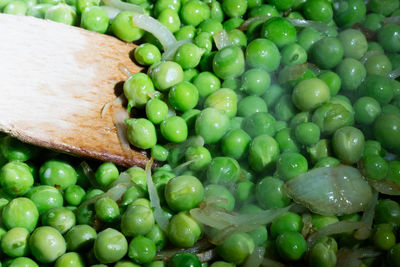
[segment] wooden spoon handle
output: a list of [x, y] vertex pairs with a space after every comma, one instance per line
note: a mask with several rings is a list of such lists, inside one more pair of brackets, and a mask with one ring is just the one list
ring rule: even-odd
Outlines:
[[80, 28], [35, 18], [0, 14], [0, 130], [26, 142], [52, 149], [61, 150], [106, 161], [111, 161], [124, 166], [145, 165], [147, 158], [145, 154], [131, 149], [126, 149], [121, 145], [113, 119], [113, 113], [123, 108], [121, 104], [114, 106], [103, 116], [101, 112], [105, 104], [115, 99], [117, 84], [125, 80], [129, 74], [142, 70], [131, 61], [130, 54], [136, 45], [122, 42], [113, 37], [84, 30]]

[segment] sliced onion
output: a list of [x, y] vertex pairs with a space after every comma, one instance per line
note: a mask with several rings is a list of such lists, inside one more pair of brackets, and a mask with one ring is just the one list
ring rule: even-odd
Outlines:
[[109, 6], [100, 6], [102, 9], [106, 11], [107, 15], [108, 16], [110, 21], [112, 21], [121, 11], [120, 9]]
[[122, 148], [125, 150], [131, 150], [129, 142], [127, 138], [127, 128], [125, 123], [125, 119], [129, 118], [129, 115], [127, 111], [123, 109], [119, 109], [114, 112], [113, 116], [113, 120], [114, 124], [116, 127], [119, 140], [121, 143]]
[[312, 218], [311, 214], [307, 213], [306, 213], [302, 215], [303, 228], [302, 229], [301, 234], [305, 237], [309, 236], [312, 230]]
[[104, 189], [103, 187], [99, 185], [95, 177], [95, 174], [93, 170], [90, 166], [86, 161], [82, 161], [80, 164], [81, 167], [85, 175], [88, 179], [93, 188]]
[[399, 67], [395, 69], [386, 76], [390, 79], [398, 79], [396, 78], [400, 77], [400, 67]]
[[364, 55], [360, 60], [361, 63], [364, 64], [365, 64], [370, 56], [374, 55], [381, 54], [381, 51], [377, 49], [373, 49], [375, 50], [371, 50], [365, 53]]
[[135, 14], [132, 18], [133, 24], [134, 26], [149, 32], [155, 36], [160, 42], [166, 52], [172, 49], [173, 49], [177, 42], [174, 36], [171, 31], [169, 31], [167, 27], [154, 18], [148, 15], [144, 14]]
[[321, 22], [307, 20], [301, 19], [286, 18], [286, 20], [290, 21], [295, 27], [299, 27], [303, 28], [312, 27], [321, 32], [325, 32], [330, 30], [333, 27]]
[[250, 24], [254, 22], [255, 21], [260, 21], [264, 22], [273, 17], [271, 16], [257, 16], [248, 19], [241, 24], [238, 28], [239, 30], [243, 31], [247, 31]]
[[190, 253], [197, 254], [197, 255], [209, 250], [214, 246], [204, 238], [195, 243], [193, 247], [185, 249], [181, 248], [176, 248], [163, 250], [157, 253], [155, 260], [162, 260], [167, 261], [175, 254], [179, 252], [186, 252]]
[[110, 7], [115, 8], [121, 11], [132, 11], [136, 13], [143, 14], [144, 14], [144, 12], [143, 8], [137, 5], [132, 4], [120, 1], [121, 0], [101, 0], [103, 1], [105, 5]]
[[337, 255], [337, 262], [336, 267], [357, 267], [361, 266], [362, 262], [361, 259], [365, 258], [369, 258], [376, 257], [382, 254], [381, 253], [381, 252], [371, 248], [365, 248], [355, 249], [353, 250], [345, 248], [341, 248], [338, 252]]
[[265, 249], [264, 247], [256, 247], [253, 251], [251, 255], [246, 259], [242, 266], [245, 267], [259, 267], [262, 263], [264, 259]]
[[396, 196], [400, 196], [400, 185], [397, 184], [393, 181], [387, 179], [377, 180], [372, 179], [368, 179], [369, 184], [377, 191], [380, 193], [388, 195]]
[[191, 164], [196, 161], [196, 159], [192, 159], [194, 160], [187, 161], [175, 167], [172, 171], [176, 176], [178, 176], [182, 174], [182, 173], [186, 171], [187, 167]]
[[119, 184], [125, 184], [130, 185], [132, 182], [132, 186], [133, 184], [131, 175], [126, 172], [122, 172], [117, 179], [108, 186], [108, 188], [111, 188]]
[[133, 73], [125, 66], [121, 64], [120, 63], [119, 67], [122, 72], [128, 77], [132, 76]]
[[400, 24], [400, 16], [395, 16], [391, 17], [386, 17], [384, 21], [384, 24]]
[[360, 173], [358, 169], [345, 165], [340, 165], [332, 167], [324, 167], [311, 170], [298, 176], [294, 179], [289, 180], [284, 186], [288, 195], [296, 202], [308, 208], [315, 213], [326, 215], [336, 216], [364, 211], [368, 206], [372, 199], [372, 189]]
[[216, 46], [218, 50], [220, 50], [225, 47], [228, 46], [232, 45], [232, 43], [226, 31], [227, 30], [221, 30], [213, 35], [213, 38]]
[[153, 182], [151, 174], [151, 169], [153, 162], [153, 158], [151, 158], [147, 163], [145, 168], [147, 185], [148, 185], [148, 190], [150, 202], [151, 205], [154, 209], [154, 217], [156, 222], [160, 227], [162, 230], [166, 231], [168, 223], [168, 219], [166, 215], [162, 209], [160, 204], [160, 200], [158, 195], [157, 190]]
[[309, 250], [313, 247], [315, 243], [323, 237], [332, 235], [350, 232], [359, 229], [365, 225], [365, 223], [360, 221], [339, 221], [339, 222], [328, 225], [327, 226], [322, 228], [308, 237], [307, 242], [307, 243]]
[[263, 263], [262, 261], [261, 266], [266, 267], [285, 267], [287, 266], [283, 264], [274, 260], [268, 258], [264, 258]]
[[101, 116], [103, 119], [105, 115], [109, 110], [111, 106], [116, 105], [121, 106], [123, 103], [125, 99], [125, 97], [122, 93], [121, 95], [117, 97], [117, 98], [110, 102], [106, 103], [103, 107], [102, 111], [101, 112]]
[[193, 40], [189, 38], [187, 39], [176, 41], [175, 45], [170, 49], [164, 52], [162, 56], [162, 60], [164, 61], [168, 60], [172, 60], [175, 54], [179, 47], [183, 45], [183, 44], [192, 43], [193, 41]]
[[361, 220], [364, 224], [360, 229], [358, 229], [354, 235], [356, 239], [361, 240], [363, 240], [368, 239], [371, 233], [373, 221], [375, 213], [375, 209], [378, 199], [378, 192], [374, 191], [373, 196], [371, 202], [364, 213], [363, 213]]
[[304, 75], [308, 68], [308, 64], [306, 63], [302, 64], [299, 64], [291, 66], [285, 66], [280, 72], [278, 77], [279, 83], [284, 84], [289, 82], [294, 81], [298, 79]]

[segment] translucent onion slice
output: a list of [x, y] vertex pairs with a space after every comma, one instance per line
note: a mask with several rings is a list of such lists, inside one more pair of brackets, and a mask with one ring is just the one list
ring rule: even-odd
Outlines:
[[110, 21], [112, 21], [121, 11], [120, 9], [109, 6], [100, 6], [102, 9], [106, 11], [107, 15], [108, 16]]
[[386, 17], [384, 21], [384, 24], [400, 24], [400, 16], [395, 16], [391, 17]]
[[368, 179], [369, 184], [377, 191], [380, 193], [388, 195], [396, 196], [400, 196], [400, 185], [397, 184], [393, 181], [387, 179], [377, 180], [372, 179]]
[[304, 75], [308, 68], [308, 64], [306, 63], [302, 63], [304, 64], [299, 64], [291, 66], [285, 66], [279, 74], [278, 79], [279, 83], [284, 84], [289, 82], [294, 81], [298, 79]]
[[144, 14], [144, 9], [141, 7], [137, 5], [124, 2], [123, 2], [119, 0], [102, 0], [106, 6], [108, 6], [117, 9], [121, 11], [132, 11], [136, 13], [143, 14]]
[[262, 261], [261, 266], [266, 267], [285, 267], [287, 266], [283, 264], [274, 260], [268, 258], [264, 258], [263, 263]]
[[254, 22], [255, 21], [260, 21], [264, 22], [273, 17], [269, 16], [257, 16], [248, 19], [241, 24], [238, 28], [239, 30], [243, 31], [247, 31], [250, 24]]
[[164, 49], [164, 51], [169, 52], [169, 50], [173, 49], [177, 42], [173, 34], [169, 31], [167, 27], [154, 18], [148, 15], [144, 14], [136, 14], [132, 17], [132, 21], [134, 26], [142, 29], [149, 32], [155, 36], [160, 42]]
[[321, 32], [325, 32], [330, 30], [333, 27], [321, 22], [313, 21], [301, 19], [285, 18], [289, 21], [296, 27], [306, 28], [308, 27], [312, 27]]
[[259, 267], [262, 263], [264, 259], [265, 249], [264, 247], [256, 247], [253, 251], [253, 252], [245, 261], [242, 265], [244, 267]]
[[400, 67], [399, 67], [395, 69], [386, 76], [390, 79], [398, 79], [396, 78], [400, 77]]
[[95, 174], [93, 170], [90, 166], [86, 161], [82, 161], [80, 164], [81, 167], [85, 175], [88, 179], [93, 188], [104, 189], [98, 183], [95, 177]]
[[380, 54], [381, 52], [380, 50], [374, 49], [375, 50], [371, 50], [365, 53], [364, 55], [360, 60], [361, 63], [363, 64], [367, 63], [366, 62], [370, 56]]
[[356, 239], [361, 240], [366, 240], [370, 235], [372, 230], [372, 226], [375, 213], [375, 208], [377, 204], [378, 198], [378, 192], [374, 191], [372, 200], [366, 210], [363, 214], [361, 221], [365, 224], [359, 229], [358, 229], [354, 235]]
[[163, 211], [160, 204], [160, 200], [158, 195], [157, 190], [153, 182], [151, 174], [151, 169], [153, 162], [153, 158], [151, 158], [147, 163], [145, 168], [147, 185], [148, 185], [148, 190], [150, 202], [151, 205], [154, 209], [154, 217], [156, 222], [160, 227], [162, 230], [166, 231], [168, 223], [168, 219], [166, 215]]
[[195, 254], [199, 256], [201, 254], [208, 251], [212, 250], [213, 246], [213, 245], [203, 238], [204, 239], [202, 239], [195, 243], [193, 247], [184, 249], [185, 248], [176, 248], [163, 250], [157, 253], [155, 260], [162, 260], [167, 261], [175, 254], [179, 252], [186, 252]]
[[213, 35], [213, 38], [216, 46], [218, 50], [220, 50], [225, 47], [231, 45], [232, 45], [232, 43], [226, 31], [227, 30], [221, 30]]
[[123, 109], [117, 109], [113, 114], [113, 120], [114, 124], [116, 127], [119, 140], [121, 143], [122, 148], [125, 150], [130, 150], [130, 144], [127, 138], [127, 128], [125, 123], [125, 119], [129, 118], [129, 115], [127, 111]]
[[123, 103], [125, 99], [125, 98], [124, 93], [117, 97], [117, 98], [110, 102], [106, 103], [103, 107], [102, 111], [101, 112], [101, 117], [104, 118], [105, 114], [109, 111], [110, 107], [114, 105], [119, 105], [120, 107]]
[[358, 267], [362, 265], [362, 263], [361, 259], [366, 258], [371, 258], [376, 257], [382, 254], [381, 252], [371, 248], [364, 248], [356, 249], [352, 250], [347, 248], [342, 248], [338, 251], [337, 256], [337, 262], [336, 267]]
[[311, 233], [312, 227], [312, 218], [311, 214], [307, 213], [306, 213], [302, 215], [302, 217], [303, 227], [301, 233], [304, 237], [306, 237]]
[[187, 38], [189, 39], [187, 39], [176, 41], [175, 45], [170, 49], [169, 50], [164, 52], [162, 56], [162, 59], [163, 61], [172, 60], [175, 54], [179, 47], [183, 45], [184, 44], [188, 43], [192, 43], [193, 41], [194, 40]]
[[315, 213], [326, 215], [336, 216], [363, 211], [367, 208], [372, 199], [372, 189], [357, 169], [350, 166], [342, 165], [331, 167], [326, 167], [314, 169], [298, 176], [288, 181], [284, 186], [288, 195], [296, 202], [306, 207]]

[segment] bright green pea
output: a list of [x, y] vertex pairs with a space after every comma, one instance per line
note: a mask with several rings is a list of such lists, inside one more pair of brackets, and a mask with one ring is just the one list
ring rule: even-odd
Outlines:
[[82, 256], [75, 252], [69, 252], [59, 257], [55, 263], [54, 267], [65, 267], [69, 266], [80, 267], [84, 267], [85, 265]]
[[125, 121], [127, 128], [127, 137], [130, 143], [136, 147], [144, 149], [148, 149], [154, 146], [157, 142], [156, 131], [154, 126], [149, 120], [141, 118], [139, 119], [130, 118]]
[[146, 115], [148, 119], [149, 120], [154, 124], [159, 124], [165, 119], [166, 119], [168, 112], [168, 105], [163, 101], [159, 99], [155, 98], [154, 98], [147, 101], [145, 111], [146, 109]]
[[[98, 6], [100, 5], [100, 1], [98, 0], [76, 0], [75, 7], [76, 5], [77, 12], [82, 14], [87, 8], [94, 6]], [[55, 0], [46, 0], [46, 2], [54, 1], [53, 2], [53, 4]], [[60, 0], [59, 2], [61, 2]]]
[[184, 119], [180, 117], [176, 116], [173, 116], [166, 119], [161, 123], [160, 127], [162, 136], [171, 142], [177, 143], [185, 141], [188, 135], [188, 130], [187, 125]]
[[177, 12], [177, 11], [170, 9], [164, 9], [164, 10], [160, 12], [161, 13], [157, 16], [157, 20], [161, 22], [170, 32], [174, 33], [178, 31], [180, 27], [181, 23], [179, 16]]
[[341, 0], [336, 2], [333, 6], [334, 10], [334, 17], [335, 21], [339, 26], [348, 28], [357, 23], [361, 23], [364, 19], [366, 14], [366, 5], [363, 0]]
[[383, 147], [390, 150], [397, 149], [400, 147], [400, 143], [398, 138], [400, 133], [400, 116], [395, 113], [383, 113], [375, 119], [374, 126], [374, 135], [377, 140], [381, 143]]
[[92, 6], [87, 8], [82, 12], [81, 21], [81, 27], [86, 29], [92, 31], [100, 33], [105, 33], [107, 30], [109, 26], [109, 18], [105, 10], [100, 7], [96, 6]]
[[61, 161], [57, 160], [49, 160], [42, 165], [39, 171], [40, 178], [41, 184], [53, 186], [57, 185], [64, 189], [71, 185], [75, 184], [77, 180], [77, 174], [75, 170], [71, 165], [66, 162]]
[[327, 216], [316, 214], [312, 214], [312, 221], [313, 227], [315, 230], [319, 230], [331, 224], [333, 224], [339, 221], [339, 219], [335, 216]]
[[364, 136], [362, 132], [358, 129], [350, 126], [346, 126], [337, 130], [333, 135], [332, 142], [333, 149], [338, 158], [344, 163], [349, 164], [353, 164], [357, 162], [361, 158], [364, 148]]
[[179, 40], [192, 39], [195, 37], [196, 33], [196, 29], [194, 26], [190, 25], [185, 25], [187, 26], [182, 26], [178, 31], [174, 33], [176, 39], [179, 41]]
[[185, 159], [188, 163], [188, 161], [192, 161], [194, 162], [190, 163], [189, 168], [193, 170], [198, 171], [205, 169], [211, 162], [212, 159], [209, 151], [207, 148], [200, 146], [191, 146], [186, 150], [185, 155]]
[[189, 248], [193, 246], [197, 241], [200, 237], [202, 233], [202, 229], [198, 222], [194, 219], [191, 216], [188, 212], [179, 212], [171, 218], [167, 228], [167, 235], [172, 244], [179, 247]]
[[330, 156], [330, 149], [331, 151], [330, 145], [330, 141], [326, 139], [321, 139], [315, 144], [308, 147], [307, 146], [307, 151], [310, 157], [313, 162], [316, 162], [320, 160], [329, 156]]
[[339, 102], [335, 103], [329, 102], [320, 107], [314, 111], [314, 113], [312, 117], [312, 121], [320, 127], [321, 133], [332, 134], [336, 130], [344, 126], [349, 126], [354, 123], [354, 119], [353, 110], [351, 106], [348, 108], [344, 104]]
[[288, 212], [282, 215], [272, 222], [270, 229], [271, 236], [272, 238], [276, 238], [277, 236], [286, 232], [301, 232], [303, 227], [303, 222], [301, 216], [295, 213], [291, 212]]
[[328, 86], [330, 90], [330, 95], [333, 96], [337, 95], [337, 94], [341, 88], [342, 81], [341, 80], [341, 79], [337, 73], [331, 71], [327, 71], [318, 76], [318, 78], [325, 82]]
[[213, 35], [217, 33], [222, 30], [223, 30], [223, 28], [222, 24], [218, 20], [210, 18], [210, 19], [205, 20], [202, 22], [200, 24], [198, 28], [199, 33], [204, 32], [208, 33], [211, 35]]
[[336, 166], [340, 164], [340, 161], [338, 159], [331, 157], [328, 156], [328, 157], [323, 158], [319, 160], [318, 161], [314, 166], [314, 168], [327, 167], [331, 167]]
[[110, 162], [103, 162], [97, 169], [95, 173], [95, 177], [98, 184], [103, 187], [107, 187], [109, 185], [118, 178], [119, 174], [118, 168], [117, 167], [114, 163]]
[[283, 179], [285, 181], [292, 179], [301, 174], [307, 172], [308, 168], [308, 165], [307, 160], [305, 157], [298, 153], [292, 152], [284, 152], [286, 153], [282, 153], [278, 159], [277, 164], [277, 171], [279, 175], [279, 178]]
[[261, 68], [268, 72], [275, 71], [279, 66], [281, 58], [278, 48], [272, 41], [263, 38], [259, 38], [254, 40], [249, 43], [246, 49], [245, 53], [246, 63], [252, 67], [257, 68]]
[[340, 62], [336, 68], [336, 72], [339, 76], [341, 80], [342, 89], [344, 90], [353, 91], [357, 90], [358, 88], [364, 80], [366, 76], [367, 72], [363, 64], [359, 61], [355, 59], [351, 58], [346, 58]]
[[131, 42], [135, 41], [139, 39], [144, 35], [144, 31], [142, 29], [135, 27], [133, 23], [132, 18], [135, 14], [134, 12], [130, 11], [122, 11], [114, 18], [111, 24], [111, 30], [115, 36], [122, 40], [126, 42]]
[[174, 62], [170, 61], [166, 61], [155, 65], [150, 71], [150, 77], [151, 77], [155, 87], [156, 88], [162, 91], [166, 91], [173, 86], [183, 81], [183, 71], [182, 67], [178, 64]]
[[212, 108], [206, 108], [201, 112], [196, 120], [195, 126], [196, 134], [202, 136], [204, 139], [206, 144], [212, 144], [218, 142], [228, 130], [230, 122], [229, 121], [229, 117], [224, 113], [216, 109]]
[[359, 97], [354, 104], [355, 117], [356, 121], [357, 122], [361, 124], [368, 125], [372, 124], [375, 120], [381, 113], [381, 107], [378, 101], [371, 97], [366, 96], [364, 97]]
[[316, 21], [329, 22], [333, 18], [333, 14], [332, 5], [328, 1], [320, 0], [307, 0], [303, 7], [303, 11], [306, 18], [310, 20]]
[[24, 163], [16, 161], [11, 161], [3, 166], [0, 171], [0, 183], [3, 189], [9, 194], [13, 196], [21, 196], [28, 192], [33, 185], [34, 179], [32, 174], [28, 165]]
[[42, 226], [35, 229], [31, 236], [29, 240], [29, 247], [31, 252], [35, 258], [39, 261], [43, 263], [50, 263], [55, 261], [59, 256], [63, 255], [66, 251], [66, 244], [64, 239], [62, 235], [55, 229], [51, 227], [47, 226]]
[[87, 249], [92, 247], [95, 239], [96, 239], [97, 235], [96, 231], [90, 226], [85, 224], [83, 225], [77, 225], [71, 228], [65, 235], [65, 239], [67, 246], [68, 251], [84, 251]]
[[236, 93], [232, 90], [227, 88], [222, 88], [218, 90], [209, 95], [206, 99], [204, 103], [204, 108], [213, 108], [225, 113], [229, 118], [231, 118], [235, 116], [237, 111], [237, 97]]
[[241, 30], [237, 29], [233, 29], [227, 32], [228, 34], [229, 39], [233, 45], [235, 45], [244, 48], [247, 46], [247, 39], [245, 34]]
[[229, 131], [222, 139], [221, 143], [221, 147], [223, 154], [229, 157], [231, 157], [237, 160], [244, 158], [248, 151], [251, 138], [244, 130], [240, 129], [236, 129]]
[[184, 74], [183, 74], [184, 76], [183, 81], [189, 82], [193, 82], [194, 79], [198, 76], [200, 72], [196, 69], [193, 68], [191, 69], [184, 70]]
[[70, 210], [64, 207], [57, 207], [51, 209], [45, 213], [43, 215], [41, 219], [42, 219], [42, 225], [52, 226], [51, 227], [57, 230], [62, 234], [66, 233], [66, 232], [74, 226], [76, 222], [76, 217], [74, 213]]
[[129, 102], [129, 106], [134, 107], [143, 107], [147, 102], [150, 98], [150, 94], [154, 92], [154, 86], [150, 78], [146, 74], [142, 73], [137, 73], [130, 76], [124, 83], [123, 90], [124, 88], [124, 94]]
[[278, 158], [280, 150], [278, 144], [275, 139], [268, 135], [260, 135], [254, 138], [250, 144], [249, 151], [249, 156], [248, 161], [250, 166], [254, 171], [259, 172], [267, 169], [276, 162]]
[[39, 267], [39, 266], [36, 262], [31, 259], [27, 257], [17, 257], [10, 262], [8, 266], [11, 267], [18, 267], [22, 266], [27, 267]]
[[279, 12], [273, 5], [261, 4], [260, 6], [254, 7], [249, 11], [248, 16], [249, 18], [254, 17], [276, 17], [280, 16]]
[[294, 89], [292, 95], [292, 99], [294, 104], [301, 110], [308, 111], [316, 108], [322, 104], [328, 101], [330, 97], [330, 92], [329, 88], [326, 83], [319, 79], [314, 78], [312, 79], [308, 79], [300, 82]]
[[194, 79], [193, 84], [197, 87], [199, 94], [200, 98], [205, 98], [217, 90], [221, 87], [221, 83], [217, 76], [210, 72], [202, 72]]
[[243, 0], [222, 0], [222, 8], [225, 14], [229, 17], [233, 17], [233, 18], [242, 16], [246, 13], [247, 7], [247, 1]]
[[28, 243], [29, 235], [29, 231], [24, 228], [18, 227], [16, 227], [11, 229], [1, 237], [1, 247], [2, 251], [10, 257], [18, 257], [27, 256], [29, 251]]
[[[223, 28], [227, 31], [229, 31], [237, 28], [245, 21], [241, 18], [231, 18], [223, 22]], [[249, 5], [249, 0], [248, 3]]]
[[200, 60], [204, 52], [205, 52], [204, 49], [200, 48], [196, 45], [192, 43], [187, 43], [179, 47], [174, 56], [174, 61], [180, 65], [183, 69], [187, 69], [194, 68], [200, 63]]
[[261, 36], [270, 40], [276, 45], [280, 48], [285, 46], [296, 42], [296, 29], [289, 21], [285, 19], [280, 17], [275, 17], [277, 18], [272, 18], [266, 21], [263, 25], [261, 31]]
[[155, 222], [152, 210], [146, 206], [138, 205], [130, 205], [122, 216], [121, 221], [121, 230], [124, 235], [127, 236], [145, 235], [151, 230]]
[[46, 11], [45, 18], [53, 21], [63, 23], [69, 25], [74, 25], [76, 24], [77, 16], [75, 10], [71, 6], [64, 4], [61, 3], [51, 7]]
[[238, 106], [238, 115], [244, 117], [248, 117], [255, 113], [260, 112], [266, 112], [268, 111], [267, 106], [262, 98], [261, 98], [257, 96], [248, 96], [239, 101]]
[[113, 263], [118, 261], [124, 257], [127, 253], [128, 249], [128, 243], [124, 235], [118, 231], [112, 228], [107, 228], [99, 233], [94, 243], [94, 254], [97, 259], [102, 263]]
[[305, 49], [300, 45], [296, 43], [292, 43], [287, 45], [283, 47], [282, 54], [282, 63], [285, 65], [290, 65], [302, 64], [306, 62], [307, 60], [307, 53]]
[[[45, 14], [49, 8], [53, 6], [52, 4], [36, 4], [38, 5], [31, 6], [28, 10], [26, 14], [27, 16], [31, 16], [39, 18], [44, 19], [45, 15]], [[1, 6], [1, 3], [0, 5]], [[1, 7], [0, 8], [1, 10]]]
[[292, 130], [286, 127], [278, 131], [275, 136], [275, 140], [276, 140], [279, 146], [280, 151], [283, 152], [299, 152], [300, 150], [299, 145], [296, 143]]
[[0, 139], [0, 151], [5, 158], [10, 161], [20, 161], [24, 162], [28, 160], [37, 156], [38, 152], [39, 152], [38, 148], [27, 144], [20, 141], [10, 136], [6, 136], [1, 138]]
[[312, 27], [308, 27], [301, 30], [301, 31], [298, 35], [297, 41], [299, 45], [303, 47], [307, 52], [312, 48], [313, 44], [317, 42], [323, 38], [323, 36], [321, 32]]
[[358, 30], [352, 29], [348, 29], [341, 32], [340, 33], [338, 37], [342, 44], [344, 49], [344, 57], [349, 58], [353, 58], [358, 60], [367, 52], [368, 48], [368, 44], [366, 38], [362, 32]]
[[189, 0], [184, 3], [181, 9], [180, 14], [181, 19], [184, 24], [188, 25], [197, 26], [203, 21], [209, 18], [211, 14], [211, 12], [209, 8], [205, 3], [198, 0]]
[[235, 46], [226, 46], [220, 50], [216, 53], [213, 59], [213, 63], [212, 67], [214, 72], [219, 78], [224, 79], [240, 76], [244, 71], [245, 66], [244, 57], [243, 51], [239, 47]]
[[180, 82], [171, 88], [168, 95], [168, 99], [170, 104], [177, 110], [182, 111], [186, 111], [192, 109], [197, 105], [199, 97], [199, 94], [197, 89], [195, 85], [189, 82]]
[[178, 211], [184, 211], [189, 210], [195, 207], [203, 200], [204, 194], [204, 188], [201, 182], [194, 176], [183, 175], [172, 178], [168, 183], [165, 188], [165, 198], [169, 207], [173, 210]]
[[276, 123], [275, 119], [271, 114], [264, 112], [257, 112], [255, 113], [254, 113], [250, 116], [244, 119], [242, 123], [242, 129], [244, 129], [251, 137], [255, 137], [263, 134], [267, 134], [271, 136], [274, 136], [276, 131], [275, 124]]
[[24, 16], [27, 12], [28, 8], [28, 5], [23, 1], [10, 1], [5, 7], [3, 11], [3, 13], [7, 14]]
[[234, 159], [229, 157], [216, 157], [212, 159], [207, 171], [206, 177], [208, 182], [212, 183], [217, 184], [229, 185], [237, 182], [240, 176], [240, 166], [238, 162]]
[[108, 197], [103, 197], [95, 201], [95, 209], [96, 215], [101, 221], [108, 222], [112, 222], [116, 220], [120, 215], [120, 213], [118, 205], [115, 201]]
[[320, 138], [320, 131], [319, 127], [315, 123], [309, 122], [305, 122], [297, 125], [295, 129], [295, 134], [296, 140], [300, 143], [304, 145], [311, 145], [317, 143]]
[[277, 237], [276, 242], [277, 251], [282, 258], [286, 260], [293, 261], [301, 259], [306, 251], [307, 247], [307, 246], [306, 242], [304, 238], [300, 233], [296, 232], [284, 232]]
[[367, 61], [365, 62], [365, 66], [368, 75], [380, 75], [385, 76], [391, 72], [392, 70], [392, 65], [388, 57], [384, 54], [373, 54], [367, 58]]
[[211, 0], [209, 4], [208, 4], [210, 8], [211, 13], [210, 14], [210, 18], [215, 20], [221, 23], [224, 21], [225, 16], [220, 2], [216, 0]]
[[261, 95], [267, 91], [270, 85], [271, 81], [270, 75], [265, 71], [262, 69], [254, 68], [245, 72], [242, 77], [242, 81], [240, 90], [250, 95]]
[[166, 161], [168, 157], [168, 153], [169, 153], [167, 149], [163, 146], [159, 145], [155, 145], [155, 146], [151, 148], [151, 156], [155, 159], [153, 160], [162, 161]]
[[378, 228], [373, 235], [373, 237], [372, 237], [374, 245], [378, 248], [382, 250], [388, 250], [392, 248], [396, 243], [396, 237], [392, 230], [389, 230], [385, 229], [382, 227], [383, 228]]
[[86, 193], [84, 189], [81, 186], [77, 185], [72, 185], [68, 187], [67, 187], [64, 193], [64, 197], [66, 201], [69, 205], [78, 206], [82, 201]]
[[[29, 198], [29, 199], [33, 201], [39, 212], [41, 214], [51, 209], [52, 208], [58, 207], [62, 207], [63, 205], [63, 197], [61, 191], [56, 188], [52, 186], [43, 185], [39, 185], [34, 187], [25, 195]], [[71, 187], [76, 185], [71, 185], [67, 187], [67, 190], [70, 186]]]
[[135, 59], [139, 64], [149, 66], [153, 64], [158, 63], [161, 59], [161, 55], [160, 51], [155, 45], [148, 43], [144, 43], [135, 48], [134, 53], [134, 57]]
[[292, 117], [289, 123], [291, 129], [292, 128], [296, 128], [299, 124], [303, 123], [310, 122], [311, 118], [311, 116], [310, 112], [299, 112], [301, 113], [297, 113], [294, 117]]
[[387, 161], [381, 157], [377, 155], [368, 155], [363, 158], [363, 169], [365, 176], [371, 179], [379, 180], [385, 178], [387, 174], [389, 169], [389, 165]]
[[156, 254], [156, 247], [152, 240], [142, 236], [139, 236], [132, 239], [129, 244], [128, 251], [128, 256], [135, 262], [139, 264], [141, 264], [148, 263], [152, 261]]

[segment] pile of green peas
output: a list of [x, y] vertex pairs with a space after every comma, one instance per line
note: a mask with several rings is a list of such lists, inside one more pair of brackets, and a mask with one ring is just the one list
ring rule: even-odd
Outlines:
[[[171, 58], [162, 59], [163, 46], [152, 34], [134, 26], [132, 19], [136, 12], [105, 6], [111, 1], [89, 0], [0, 0], [0, 12], [9, 14], [33, 16], [112, 35], [124, 41], [139, 44], [134, 53], [134, 62], [147, 68], [147, 73], [135, 73], [125, 81], [123, 89], [132, 117], [126, 120], [127, 138], [135, 148], [147, 150], [160, 166], [153, 169], [152, 176], [168, 226], [164, 229], [158, 224], [153, 204], [149, 200], [149, 189], [145, 170], [136, 166], [124, 169], [109, 162], [89, 162], [94, 172], [81, 159], [31, 146], [6, 135], [0, 135], [0, 266], [32, 266], [201, 267], [253, 266], [247, 261], [258, 248], [264, 248], [264, 266], [286, 264], [292, 266], [335, 266], [340, 260], [341, 251], [355, 251], [360, 248], [372, 248], [376, 253], [372, 257], [359, 258], [360, 266], [400, 266], [400, 205], [396, 197], [380, 193], [370, 234], [366, 240], [358, 240], [352, 232], [322, 237], [310, 247], [307, 243], [309, 234], [341, 221], [360, 221], [363, 213], [331, 216], [316, 214], [304, 209], [299, 212], [289, 211], [269, 223], [249, 232], [236, 232], [217, 244], [213, 243], [208, 227], [198, 222], [189, 211], [206, 203], [212, 203], [226, 211], [247, 214], [287, 207], [293, 203], [283, 188], [286, 182], [314, 168], [331, 167], [341, 164], [356, 166], [370, 181], [400, 185], [400, 83], [396, 71], [400, 66], [400, 0], [126, 0], [163, 24], [178, 41], [189, 40], [178, 45]], [[123, 174], [129, 175], [133, 185], [116, 201], [104, 192]], [[206, 259], [200, 257], [203, 251], [187, 250], [206, 240], [211, 257]], [[169, 256], [164, 252], [173, 250]]]

